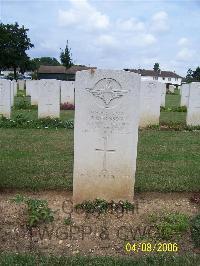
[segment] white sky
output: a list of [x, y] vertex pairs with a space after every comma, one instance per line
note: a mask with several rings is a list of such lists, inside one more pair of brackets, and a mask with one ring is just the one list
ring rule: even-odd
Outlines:
[[199, 51], [200, 35], [200, 1], [184, 0], [120, 0], [98, 0], [94, 1], [90, 0], [68, 0], [64, 1], [54, 0], [0, 0], [0, 18], [3, 23], [12, 23], [16, 22], [30, 29], [29, 36], [35, 47], [29, 51], [29, 56], [34, 57], [47, 56], [59, 58], [60, 48], [64, 48], [68, 39], [72, 51], [74, 63], [95, 66], [99, 68], [110, 68], [114, 69], [133, 68], [141, 68], [152, 69], [155, 62], [159, 62], [162, 70], [175, 70], [178, 74], [185, 75], [189, 67], [193, 69], [200, 65], [200, 55]]

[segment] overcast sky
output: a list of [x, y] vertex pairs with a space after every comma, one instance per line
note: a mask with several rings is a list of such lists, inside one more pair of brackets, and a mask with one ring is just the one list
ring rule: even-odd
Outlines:
[[65, 0], [61, 1], [53, 0], [0, 0], [0, 12], [1, 22], [6, 23], [12, 23], [16, 22], [30, 29], [29, 34], [31, 40], [35, 47], [29, 51], [29, 56], [34, 57], [49, 56], [59, 58], [60, 48], [64, 48], [67, 40], [69, 40], [69, 45], [72, 49], [73, 59], [76, 64], [82, 64], [104, 68], [120, 69], [127, 68], [141, 68], [152, 69], [154, 63], [159, 62], [162, 70], [175, 70], [178, 74], [185, 75], [188, 68], [196, 68], [200, 63], [200, 54], [199, 50], [200, 38], [200, 1], [184, 0], [120, 0]]

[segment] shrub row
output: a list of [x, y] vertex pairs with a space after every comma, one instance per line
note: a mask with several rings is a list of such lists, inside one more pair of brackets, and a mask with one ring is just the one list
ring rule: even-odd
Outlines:
[[74, 122], [71, 120], [61, 121], [63, 120], [57, 119], [53, 119], [49, 118], [34, 120], [28, 120], [25, 118], [24, 118], [22, 114], [18, 114], [14, 120], [3, 117], [0, 120], [0, 128], [38, 128], [36, 129], [45, 128], [60, 128], [73, 129], [74, 127]]
[[[74, 127], [74, 121], [72, 120], [65, 120], [58, 119], [46, 118], [34, 120], [27, 120], [27, 118], [22, 114], [18, 114], [15, 119], [10, 119], [3, 117], [0, 120], [0, 128], [39, 128], [37, 129], [44, 128], [62, 128], [73, 129]], [[190, 131], [200, 130], [200, 126], [187, 126], [186, 124], [182, 123], [183, 124], [170, 122], [168, 123], [162, 123], [159, 125], [150, 125], [147, 127], [140, 130], [154, 129], [167, 131], [165, 130], [183, 131], [181, 130]]]

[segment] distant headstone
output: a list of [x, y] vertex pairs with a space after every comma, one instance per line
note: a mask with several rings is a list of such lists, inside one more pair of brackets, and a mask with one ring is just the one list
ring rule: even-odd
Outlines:
[[11, 98], [10, 96], [11, 102], [11, 106], [15, 105], [14, 104], [14, 90], [15, 88], [14, 87], [15, 81], [11, 81]]
[[181, 106], [185, 106], [188, 107], [189, 92], [189, 84], [182, 84], [180, 92], [181, 94]]
[[39, 80], [27, 80], [26, 83], [26, 94], [27, 96], [31, 96], [31, 105], [38, 105], [38, 100], [39, 88], [41, 85], [39, 84], [43, 83]]
[[47, 80], [40, 80], [39, 87], [38, 107], [38, 118], [46, 118], [44, 117], [59, 118], [60, 116], [60, 82], [56, 80], [48, 79], [50, 80], [45, 79]]
[[166, 93], [166, 84], [164, 83], [160, 83], [162, 84], [161, 87], [162, 87], [161, 90], [161, 106], [164, 107], [165, 107]]
[[161, 98], [161, 93], [163, 89], [163, 87], [162, 83], [155, 81], [144, 81], [144, 79], [141, 83], [140, 98], [140, 115], [139, 126], [144, 127], [150, 125], [158, 125], [159, 123], [160, 112]]
[[62, 104], [67, 103], [75, 105], [74, 104], [74, 85], [75, 87], [74, 81], [61, 81], [61, 102]]
[[13, 82], [13, 86], [14, 96], [18, 95], [17, 94], [17, 83], [14, 79], [12, 82]]
[[128, 200], [133, 201], [135, 176], [138, 134], [139, 108], [139, 93], [141, 77], [137, 74], [123, 71], [101, 70], [91, 71], [85, 71], [77, 72], [76, 76], [75, 87], [76, 111], [75, 109], [74, 159], [73, 196], [74, 204], [79, 203], [85, 200], [92, 200], [99, 198], [109, 201]]
[[19, 90], [24, 90], [25, 88], [25, 80], [18, 80], [18, 86]]
[[200, 82], [192, 82], [194, 83], [190, 83], [189, 88], [189, 99], [188, 104], [187, 117], [186, 122], [187, 120], [187, 125], [194, 126], [199, 126], [200, 124]]
[[172, 93], [174, 93], [175, 89], [175, 86], [173, 85], [169, 85], [169, 91]]
[[0, 80], [0, 116], [4, 116], [5, 117], [10, 118], [11, 112], [11, 81], [7, 80]]

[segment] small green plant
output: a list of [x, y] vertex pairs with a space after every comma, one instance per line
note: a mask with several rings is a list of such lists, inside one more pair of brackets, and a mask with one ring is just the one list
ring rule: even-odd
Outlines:
[[158, 231], [158, 236], [160, 239], [169, 240], [176, 236], [177, 237], [181, 235], [181, 233], [182, 233], [186, 232], [189, 228], [189, 219], [187, 215], [180, 213], [176, 213], [171, 213], [165, 214], [161, 216], [161, 215], [152, 214], [149, 218], [149, 221], [155, 225]]
[[68, 218], [64, 218], [64, 224], [67, 225], [71, 225], [72, 223], [72, 221], [70, 217]]
[[78, 203], [75, 207], [76, 210], [81, 209], [85, 211], [87, 213], [95, 213], [93, 212], [101, 213], [105, 213], [111, 210], [114, 211], [120, 210], [124, 211], [125, 210], [127, 211], [134, 210], [135, 206], [135, 205], [127, 201], [123, 202], [124, 201], [114, 202], [115, 201], [107, 202], [106, 200], [100, 199], [96, 199], [93, 201], [84, 201], [83, 203], [79, 204]]
[[15, 195], [17, 196], [13, 198], [12, 197], [11, 202], [15, 202], [16, 204], [20, 204], [24, 203], [27, 207], [28, 215], [28, 219], [27, 223], [29, 225], [27, 226], [34, 227], [40, 224], [41, 223], [45, 223], [52, 222], [54, 219], [53, 212], [48, 206], [48, 205], [47, 201], [38, 199], [27, 198], [23, 196], [19, 195]]
[[18, 114], [14, 119], [10, 119], [3, 117], [0, 120], [0, 128], [34, 128], [38, 129], [43, 128], [47, 129], [50, 128], [61, 128], [72, 129], [74, 128], [74, 124], [73, 120], [69, 120], [63, 121], [59, 119], [54, 119], [48, 118], [33, 120], [27, 120], [26, 116], [23, 114]]
[[187, 107], [186, 106], [172, 107], [165, 107], [161, 106], [160, 109], [160, 111], [171, 112], [187, 112]]
[[19, 96], [15, 97], [14, 108], [15, 109], [20, 109], [18, 110], [25, 109], [30, 109], [31, 107], [30, 101], [30, 97], [26, 96], [22, 95], [24, 96]]
[[191, 235], [194, 245], [196, 248], [200, 248], [200, 214], [197, 215], [192, 219], [191, 224]]

